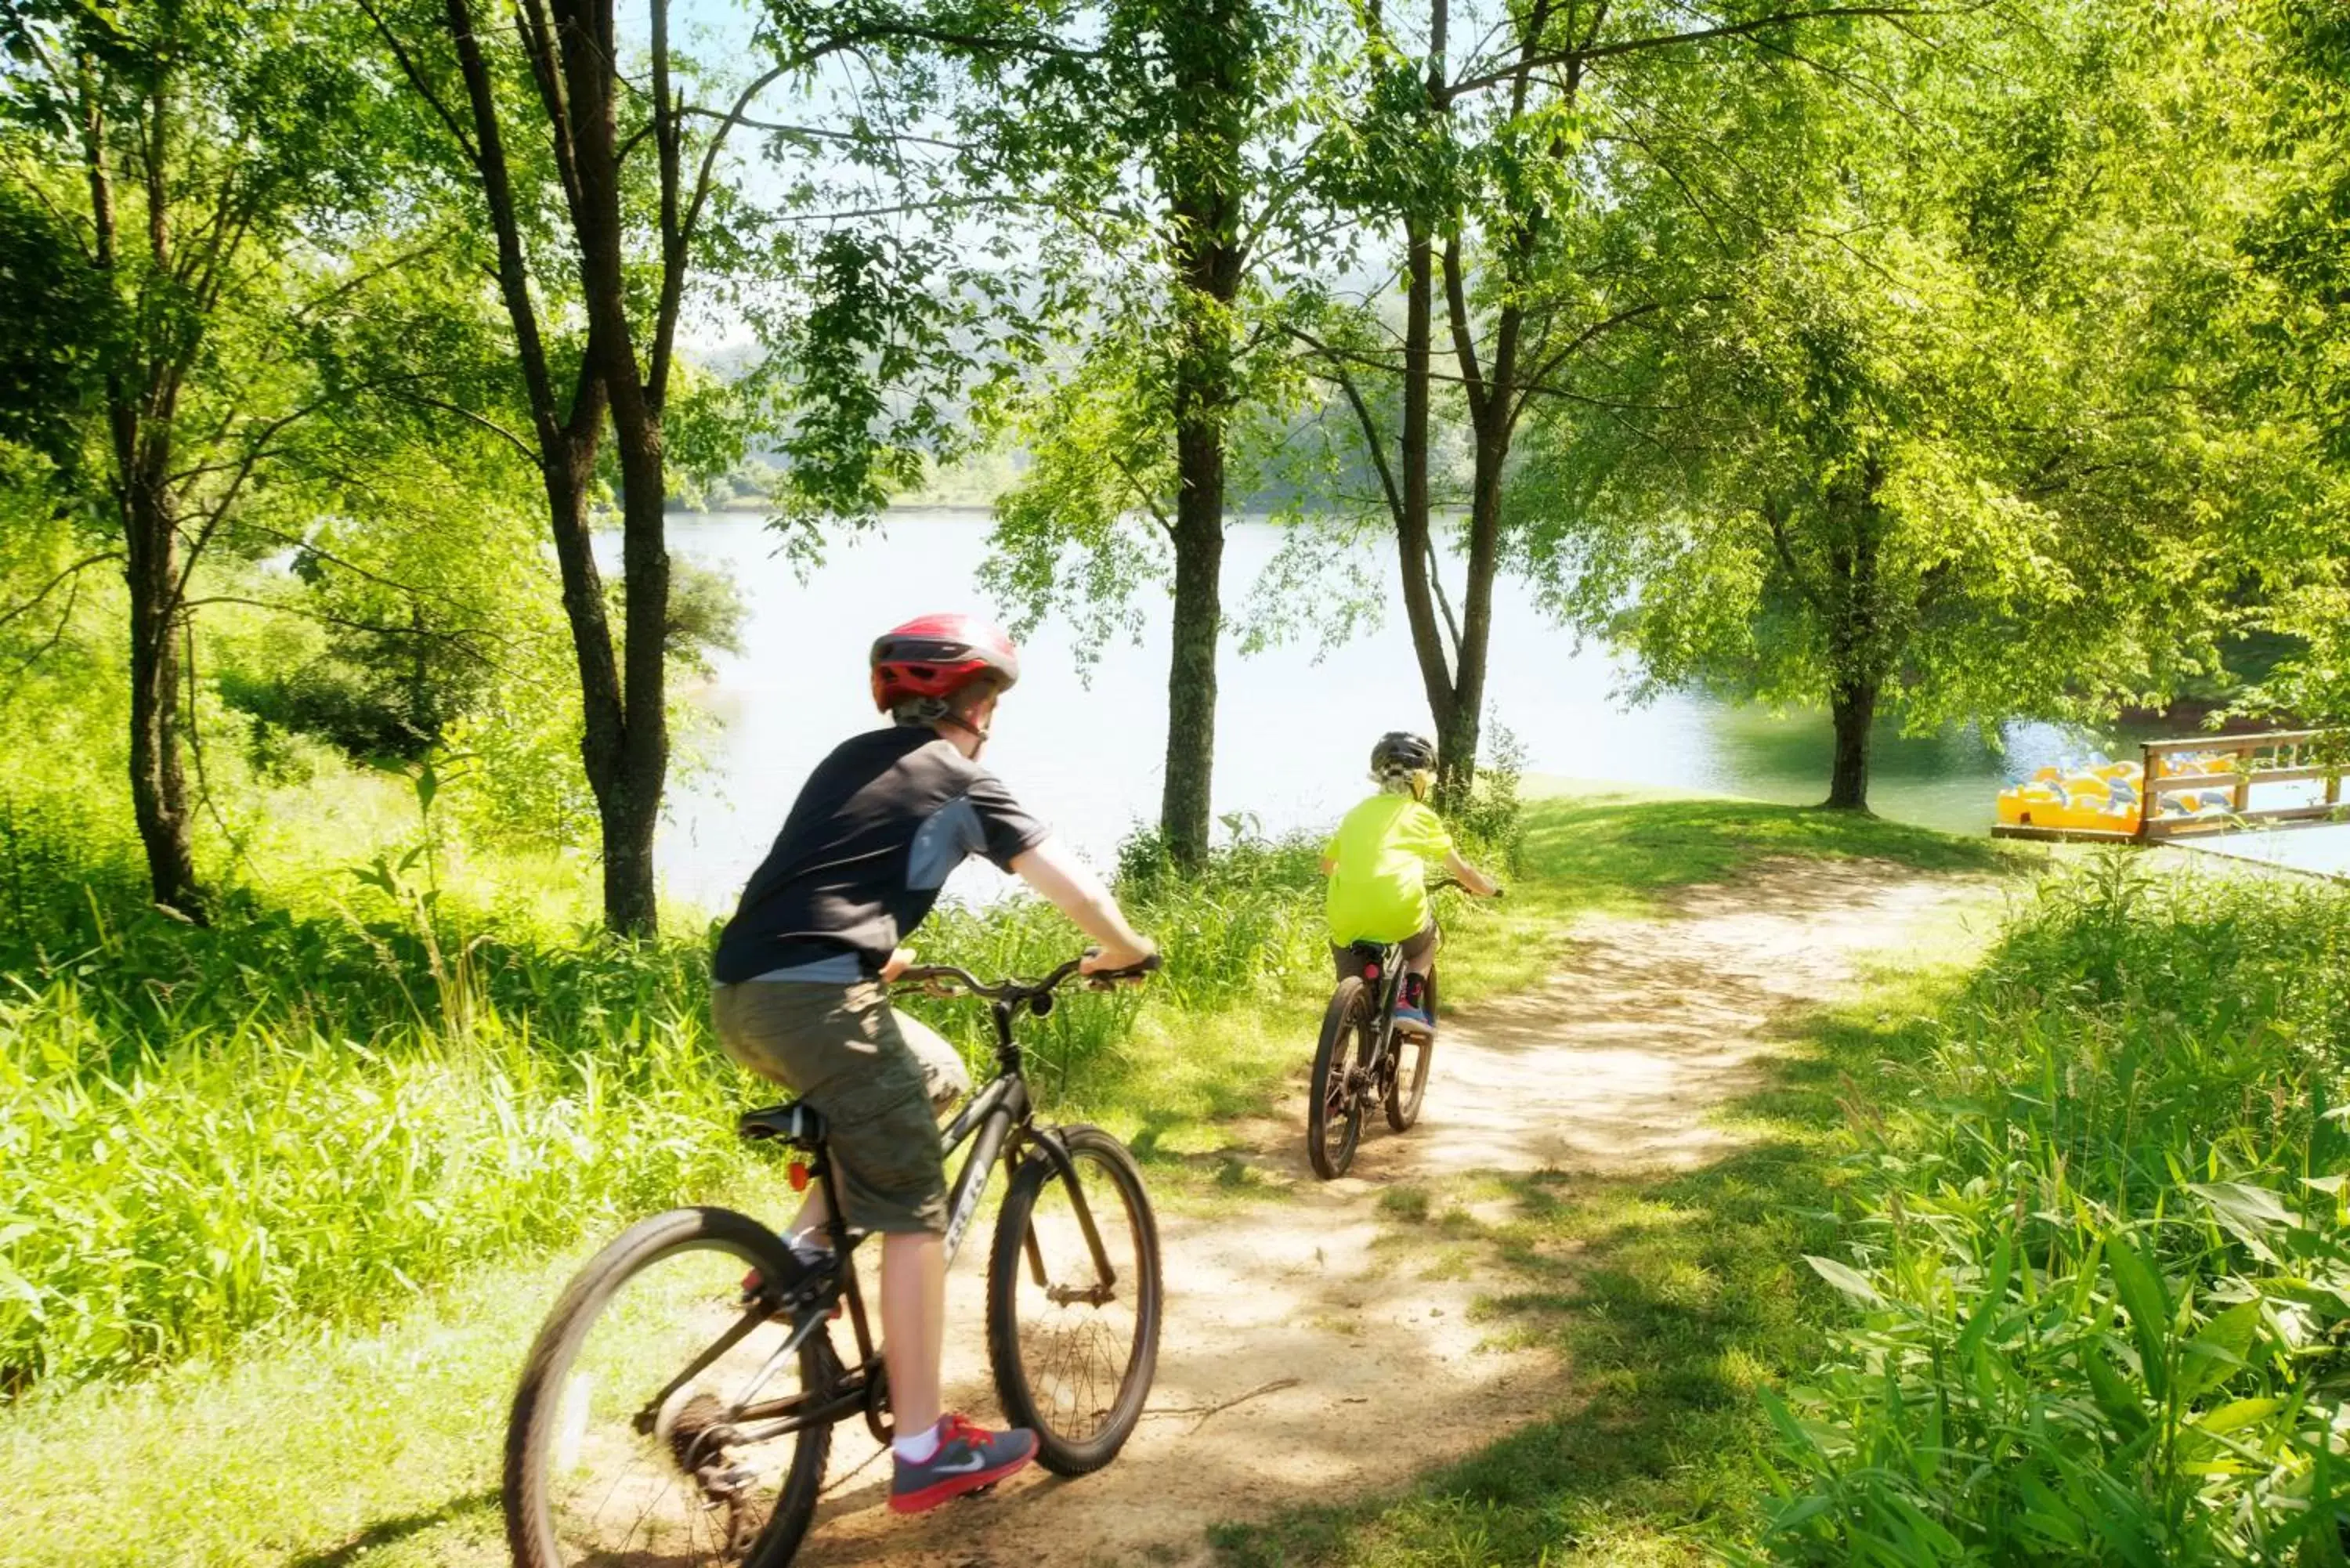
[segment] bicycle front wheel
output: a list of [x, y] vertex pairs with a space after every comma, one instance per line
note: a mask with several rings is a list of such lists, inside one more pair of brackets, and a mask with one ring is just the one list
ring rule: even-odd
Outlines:
[[1361, 1135], [1363, 1098], [1357, 1066], [1369, 1064], [1373, 1004], [1372, 992], [1360, 977], [1347, 976], [1338, 981], [1326, 1012], [1309, 1083], [1306, 1141], [1310, 1162], [1318, 1177], [1327, 1179], [1341, 1176], [1349, 1168]]
[[1154, 1374], [1163, 1302], [1158, 1237], [1139, 1170], [1125, 1145], [1099, 1128], [1075, 1125], [1057, 1133], [1070, 1161], [1066, 1172], [1044, 1149], [1033, 1150], [1014, 1173], [999, 1215], [989, 1266], [988, 1327], [990, 1355], [1000, 1400], [1009, 1421], [1036, 1432], [1039, 1464], [1063, 1477], [1091, 1473], [1114, 1458], [1139, 1421]]
[[518, 1568], [597, 1563], [783, 1568], [795, 1552], [813, 1515], [829, 1450], [827, 1425], [777, 1433], [777, 1408], [800, 1395], [829, 1392], [840, 1373], [821, 1328], [793, 1353], [784, 1349], [792, 1325], [742, 1300], [746, 1270], [779, 1278], [789, 1267], [775, 1234], [744, 1215], [719, 1209], [681, 1209], [638, 1223], [591, 1260], [573, 1280], [535, 1342], [515, 1399], [506, 1445], [504, 1490], [509, 1543]]

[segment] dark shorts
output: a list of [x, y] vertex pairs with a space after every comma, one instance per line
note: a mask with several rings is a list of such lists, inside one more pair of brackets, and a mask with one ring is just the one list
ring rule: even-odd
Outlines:
[[[1421, 968], [1440, 946], [1440, 932], [1432, 919], [1421, 930], [1400, 944], [1403, 960], [1408, 968]], [[1360, 975], [1364, 962], [1351, 946], [1342, 946], [1333, 943], [1331, 950], [1339, 978]]]
[[712, 986], [712, 1014], [720, 1046], [738, 1064], [794, 1091], [826, 1116], [841, 1212], [854, 1227], [884, 1233], [944, 1233], [948, 1191], [935, 1109], [970, 1091], [969, 1076], [950, 1044], [918, 1021], [894, 1012], [884, 988], [871, 981], [843, 986], [794, 981], [756, 981]]

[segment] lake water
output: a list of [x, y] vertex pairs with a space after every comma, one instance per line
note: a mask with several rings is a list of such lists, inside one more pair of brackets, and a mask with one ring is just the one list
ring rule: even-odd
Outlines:
[[[842, 545], [802, 583], [754, 514], [673, 517], [672, 554], [733, 574], [750, 609], [741, 654], [721, 658], [713, 682], [690, 694], [715, 726], [698, 742], [707, 765], [676, 780], [659, 853], [671, 892], [713, 908], [727, 906], [768, 845], [806, 772], [843, 737], [874, 722], [864, 663], [873, 636], [916, 613], [992, 610], [974, 576], [986, 553], [987, 514], [976, 509], [892, 513], [880, 531]], [[1825, 794], [1830, 732], [1822, 716], [1776, 717], [1681, 693], [1637, 708], [1619, 701], [1620, 676], [1607, 656], [1545, 619], [1519, 584], [1498, 585], [1489, 693], [1492, 714], [1524, 744], [1530, 772], [1569, 778], [1674, 786], [1791, 803], [1815, 802]], [[1335, 649], [1296, 644], [1243, 657], [1228, 635], [1221, 667], [1214, 801], [1218, 813], [1247, 813], [1265, 833], [1328, 823], [1365, 792], [1368, 745], [1385, 730], [1430, 728], [1400, 607], [1381, 626]], [[1112, 645], [1081, 680], [1067, 627], [1048, 624], [1024, 643], [1023, 684], [1003, 703], [986, 759], [1023, 802], [1098, 860], [1159, 805], [1166, 707], [1165, 597], [1149, 596], [1141, 643]], [[1878, 813], [1955, 831], [1987, 830], [1998, 788], [2085, 742], [2050, 725], [2010, 725], [2002, 755], [1970, 732], [1908, 741], [1887, 730], [1877, 739], [1871, 796]], [[1227, 606], [1241, 606], [1280, 541], [1271, 526], [1237, 526], [1225, 562]], [[967, 896], [986, 897], [995, 883], [974, 868], [954, 885]]]

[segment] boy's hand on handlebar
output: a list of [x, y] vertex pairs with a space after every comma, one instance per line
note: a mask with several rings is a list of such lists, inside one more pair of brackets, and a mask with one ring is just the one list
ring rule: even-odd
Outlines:
[[895, 949], [879, 971], [879, 981], [885, 984], [894, 982], [912, 965], [916, 953], [910, 948], [901, 946]]
[[1079, 961], [1079, 973], [1093, 976], [1138, 969], [1158, 957], [1158, 947], [1147, 938], [1139, 938], [1134, 946], [1121, 945], [1107, 946], [1089, 950]]

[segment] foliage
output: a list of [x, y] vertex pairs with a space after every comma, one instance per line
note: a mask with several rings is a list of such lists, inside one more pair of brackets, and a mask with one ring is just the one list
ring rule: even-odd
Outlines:
[[1848, 1247], [1812, 1263], [1858, 1311], [1826, 1363], [1791, 1395], [1780, 1446], [1790, 1491], [1773, 1540], [1778, 1556], [1809, 1562], [2220, 1563], [2336, 1560], [2343, 1515], [2338, 1437], [2350, 1293], [2350, 1212], [2343, 1205], [2343, 1075], [2350, 1055], [2350, 901], [2305, 883], [2151, 877], [2118, 855], [2050, 881], [2013, 922], [1917, 1061], [1885, 1063], [1894, 1092], [1860, 1100]]
[[2215, 354], [2208, 314], [2214, 239], [2226, 234], [2226, 166], [2202, 143], [2194, 95], [2162, 78], [2168, 43], [2126, 22], [2076, 19], [2014, 36], [1955, 29], [1922, 57], [1905, 35], [1887, 33], [1874, 70], [1912, 118], [1892, 120], [1840, 95], [1800, 94], [1751, 154], [1775, 172], [1754, 194], [1794, 206], [1699, 264], [1708, 286], [1586, 403], [1554, 410], [1516, 496], [1530, 561], [1565, 616], [1638, 658], [1644, 692], [1699, 680], [1762, 702], [1832, 704], [1857, 746], [1879, 705], [1918, 728], [2016, 715], [2087, 716], [2159, 701], [2185, 676], [2213, 666], [2234, 579], [2220, 556], [2216, 518], [2290, 501], [2292, 483], [2275, 472], [2280, 437], [2239, 424], [2227, 390], [2185, 369]]
[[[556, 1244], [725, 1181], [742, 1168], [729, 1129], [751, 1085], [714, 1050], [706, 1027], [708, 932], [636, 944], [562, 929], [441, 885], [442, 867], [458, 862], [441, 771], [413, 774], [426, 815], [421, 831], [340, 877], [335, 909], [302, 914], [244, 891], [224, 897], [210, 927], [194, 929], [144, 906], [135, 865], [105, 821], [57, 792], [0, 797], [0, 1079], [11, 1111], [0, 1137], [0, 1179], [13, 1194], [0, 1234], [0, 1388], [105, 1374], [225, 1349], [259, 1324], [330, 1320], [369, 1323], [398, 1311], [419, 1291], [490, 1260]], [[1037, 1081], [1051, 1094], [1102, 1093], [1141, 1064], [1128, 1058], [1141, 1008], [1162, 1019], [1209, 1016], [1272, 1000], [1326, 964], [1313, 845], [1245, 840], [1219, 854], [1199, 881], [1159, 874], [1146, 849], [1130, 851], [1124, 896], [1139, 921], [1168, 945], [1169, 969], [1147, 992], [1076, 992], [1029, 1032]], [[983, 910], [948, 906], [921, 934], [925, 955], [995, 973], [1040, 972], [1076, 950], [1077, 936], [1045, 905], [1018, 898]], [[985, 1014], [967, 1002], [912, 1001], [984, 1064]]]

